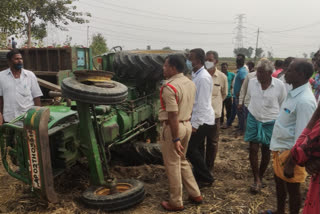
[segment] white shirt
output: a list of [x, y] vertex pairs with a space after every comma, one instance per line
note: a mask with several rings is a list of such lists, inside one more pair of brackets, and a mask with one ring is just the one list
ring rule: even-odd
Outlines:
[[33, 72], [23, 69], [22, 69], [20, 77], [21, 78], [15, 79], [10, 69], [10, 68], [0, 72], [0, 94], [3, 98], [3, 117], [6, 122], [9, 122], [16, 118], [30, 109], [34, 104], [33, 98], [39, 97], [43, 95], [38, 84], [37, 79]]
[[249, 73], [248, 74], [245, 79], [243, 83], [240, 91], [239, 100], [239, 104], [244, 104], [247, 108], [250, 102], [250, 99], [247, 94], [248, 86], [250, 78], [251, 79], [256, 78], [256, 71]]
[[266, 90], [262, 90], [260, 82], [256, 78], [250, 79], [247, 94], [250, 98], [250, 102], [248, 108], [249, 111], [255, 118], [257, 120], [264, 123], [274, 120], [278, 117], [281, 106], [286, 97], [286, 90], [284, 85], [282, 81], [272, 77], [272, 80], [270, 85]]
[[204, 67], [201, 67], [197, 72], [193, 72], [192, 75], [192, 79], [195, 84], [197, 89], [196, 92], [195, 102], [194, 102], [191, 120], [192, 127], [198, 129], [199, 127], [200, 126], [204, 124], [213, 125], [215, 124], [215, 116], [211, 101], [213, 86], [213, 81], [211, 76], [208, 72]]
[[305, 127], [306, 127], [313, 114], [317, 107], [317, 104], [309, 83], [307, 83], [299, 87], [290, 91], [281, 107], [280, 113], [275, 123], [271, 140], [270, 145], [270, 151], [281, 151], [288, 150], [292, 148]]

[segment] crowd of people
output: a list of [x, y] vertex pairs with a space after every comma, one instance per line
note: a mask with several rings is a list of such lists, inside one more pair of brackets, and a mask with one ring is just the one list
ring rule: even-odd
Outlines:
[[[253, 176], [253, 182], [249, 189], [254, 194], [258, 194], [265, 185], [263, 179], [271, 158], [274, 173], [277, 202], [276, 211], [266, 210], [261, 214], [285, 214], [287, 194], [290, 214], [299, 214], [302, 202], [302, 197], [300, 191], [300, 184], [304, 182], [308, 171], [312, 176], [309, 190], [303, 209], [303, 214], [320, 214], [320, 208], [320, 108], [317, 104], [320, 92], [320, 50], [315, 54], [311, 63], [304, 59], [289, 57], [282, 61], [277, 59], [274, 63], [267, 59], [263, 58], [259, 60], [256, 66], [254, 62], [245, 62], [244, 54], [238, 54], [236, 58], [237, 73], [228, 71], [228, 64], [223, 62], [218, 70], [219, 57], [217, 52], [213, 51], [204, 52], [201, 48], [191, 49], [186, 63], [181, 57], [173, 55], [167, 57], [163, 68], [164, 76], [166, 80], [161, 89], [160, 98], [163, 104], [158, 116], [162, 124], [161, 137], [161, 148], [169, 183], [170, 199], [161, 203], [163, 208], [170, 211], [178, 211], [183, 210], [182, 191], [183, 186], [186, 188], [190, 201], [197, 204], [202, 203], [203, 199], [199, 190], [203, 187], [213, 186], [214, 180], [214, 163], [218, 151], [219, 129], [227, 129], [231, 127], [236, 117], [238, 117], [237, 131], [249, 145], [249, 159]], [[192, 73], [192, 81], [183, 75], [185, 64]], [[261, 150], [261, 158], [260, 163], [258, 158], [259, 150]], [[226, 111], [226, 124], [224, 117]]]

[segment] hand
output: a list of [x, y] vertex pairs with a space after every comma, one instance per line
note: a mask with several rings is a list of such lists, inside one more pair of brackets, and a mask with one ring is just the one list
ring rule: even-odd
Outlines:
[[305, 165], [306, 171], [311, 175], [320, 173], [320, 159], [315, 159], [307, 161], [307, 163]]
[[293, 178], [294, 176], [294, 168], [295, 166], [291, 164], [286, 164], [284, 168], [284, 176], [288, 178]]
[[285, 160], [284, 172], [284, 176], [288, 178], [293, 178], [294, 176], [294, 169], [296, 164], [294, 162], [291, 156], [290, 155], [286, 161]]
[[192, 128], [192, 133], [198, 132], [197, 131], [197, 129], [193, 127]]
[[181, 144], [180, 140], [174, 143], [175, 145], [175, 149], [179, 156], [184, 157], [184, 153], [183, 152], [184, 148]]
[[244, 105], [240, 104], [236, 107], [239, 109], [237, 110], [241, 112], [243, 107], [243, 106]]

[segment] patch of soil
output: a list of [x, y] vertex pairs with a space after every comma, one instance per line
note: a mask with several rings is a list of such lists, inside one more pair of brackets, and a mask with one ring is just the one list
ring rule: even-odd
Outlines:
[[[231, 128], [226, 130], [221, 130], [219, 149], [218, 157], [215, 164], [214, 175], [216, 180], [212, 187], [203, 188], [201, 191], [204, 197], [204, 202], [201, 206], [196, 206], [188, 202], [186, 193], [184, 193], [184, 204], [186, 209], [182, 213], [198, 213], [204, 214], [208, 213], [225, 214], [255, 214], [262, 210], [275, 208], [276, 205], [275, 192], [271, 162], [265, 176], [265, 181], [266, 186], [260, 194], [253, 195], [249, 192], [249, 188], [253, 181], [251, 170], [248, 158], [248, 143], [244, 142], [243, 137], [235, 135], [235, 128]], [[88, 209], [83, 206], [80, 201], [81, 193], [88, 187], [89, 176], [87, 164], [82, 163], [55, 179], [55, 187], [60, 200], [58, 204], [51, 204], [33, 194], [30, 190], [28, 186], [8, 175], [2, 166], [0, 172], [0, 212], [3, 213], [72, 213], [106, 213], [101, 210]], [[133, 178], [141, 180], [145, 183], [146, 197], [142, 203], [133, 208], [115, 213], [128, 214], [150, 214], [167, 213], [160, 206], [161, 201], [168, 198], [168, 184], [164, 167], [157, 165], [147, 165], [130, 167], [118, 166], [112, 166], [112, 174], [118, 178]], [[306, 194], [308, 186], [305, 184], [301, 186], [303, 195]]]

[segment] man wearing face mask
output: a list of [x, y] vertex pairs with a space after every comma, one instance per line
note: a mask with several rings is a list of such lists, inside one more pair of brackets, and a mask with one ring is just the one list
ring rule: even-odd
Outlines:
[[208, 71], [212, 77], [213, 81], [212, 102], [212, 106], [214, 110], [215, 114], [215, 123], [212, 135], [207, 137], [206, 146], [206, 164], [210, 171], [213, 171], [214, 167], [214, 163], [218, 149], [220, 122], [222, 110], [223, 101], [226, 97], [228, 93], [228, 83], [226, 75], [217, 69], [216, 65], [218, 65], [218, 61], [219, 57], [217, 51], [208, 51], [206, 54], [206, 60], [205, 64]]
[[21, 53], [16, 49], [9, 51], [7, 57], [9, 68], [1, 72], [0, 73], [0, 126], [5, 122], [9, 122], [29, 110], [31, 106], [40, 106], [41, 104], [40, 97], [43, 95], [38, 84], [36, 76], [30, 71], [23, 69], [23, 61]]
[[206, 137], [212, 135], [214, 127], [215, 122], [215, 118], [214, 111], [211, 104], [213, 85], [212, 77], [204, 67], [205, 59], [205, 53], [202, 49], [198, 48], [190, 51], [189, 58], [186, 63], [189, 69], [192, 70], [192, 79], [196, 86], [197, 91], [196, 92], [195, 102], [193, 106], [191, 121], [192, 129], [192, 134], [190, 139], [187, 153], [187, 157], [193, 166], [193, 172], [199, 187], [210, 186], [214, 180], [205, 162], [203, 149], [204, 147], [204, 141]]

